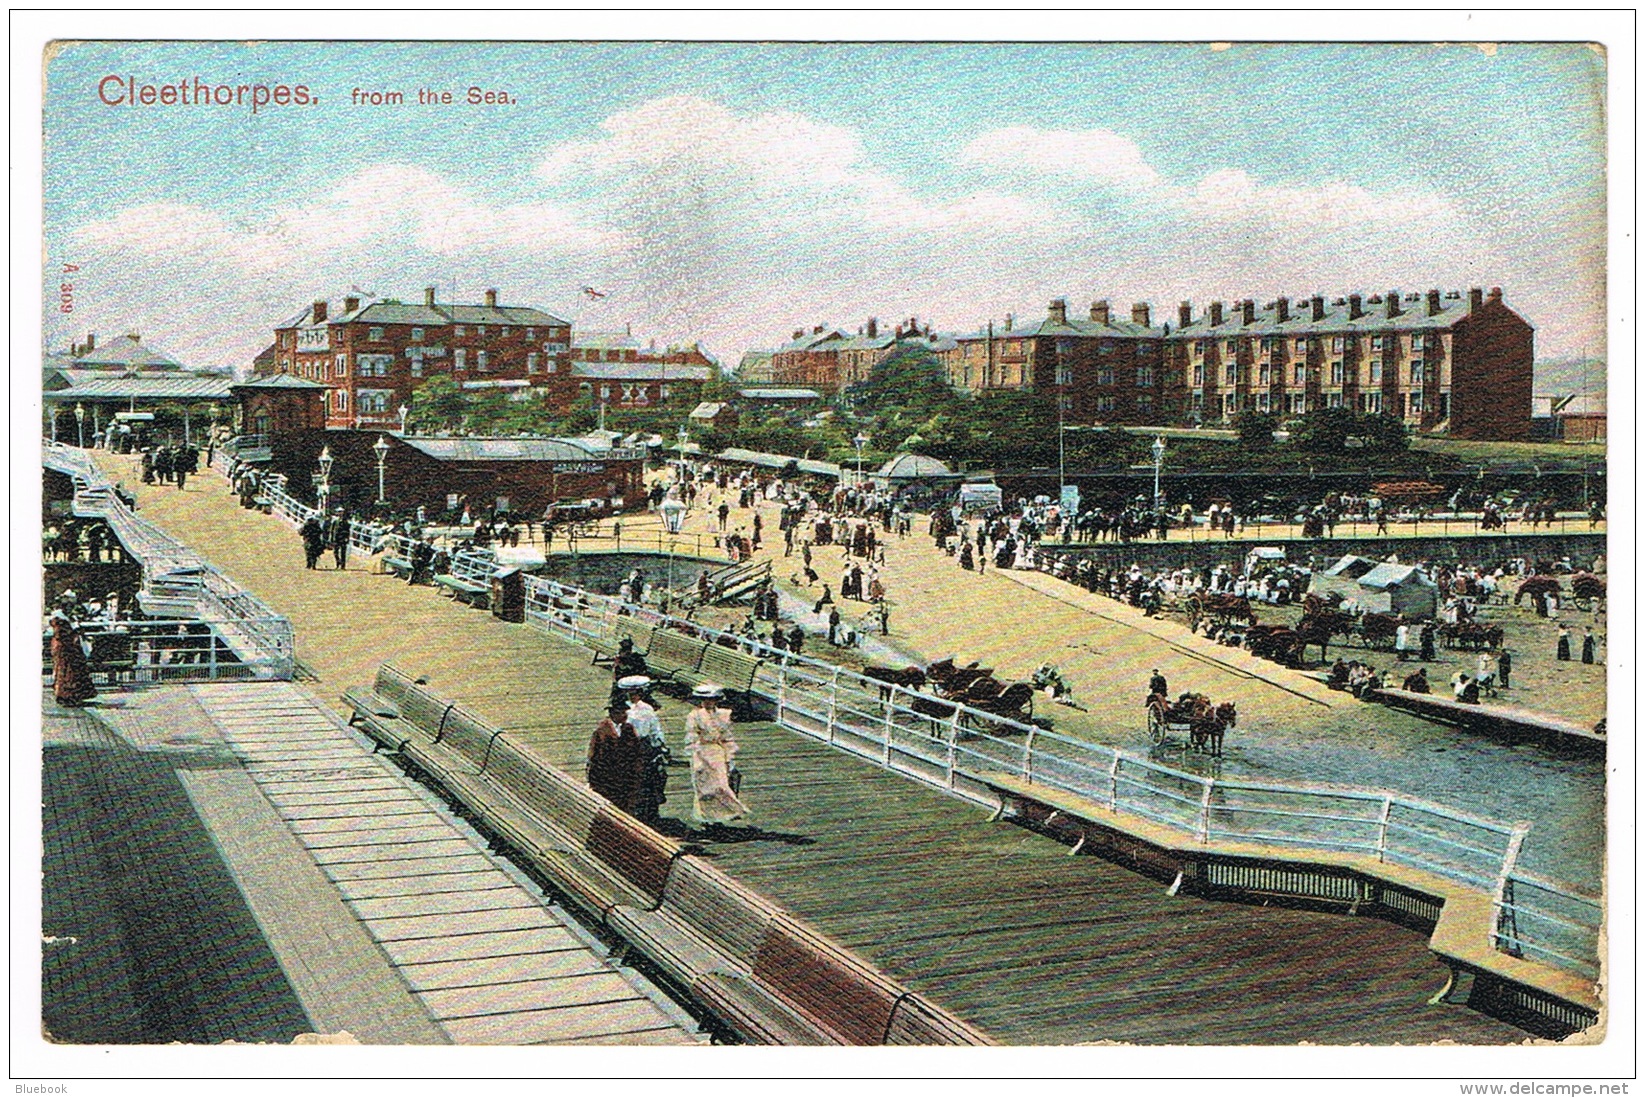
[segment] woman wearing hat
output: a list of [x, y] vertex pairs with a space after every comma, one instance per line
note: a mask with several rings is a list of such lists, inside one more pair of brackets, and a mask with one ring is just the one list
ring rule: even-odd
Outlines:
[[660, 820], [659, 807], [666, 802], [667, 766], [669, 755], [660, 719], [646, 696], [652, 680], [645, 675], [631, 675], [618, 680], [616, 685], [626, 696], [625, 717], [637, 738], [639, 749], [637, 768], [639, 776], [632, 813], [638, 819], [653, 826]]
[[54, 699], [59, 705], [73, 707], [83, 706], [96, 697], [97, 692], [92, 681], [88, 660], [88, 647], [75, 620], [78, 613], [76, 595], [71, 591], [64, 591], [57, 607], [53, 608], [48, 620], [51, 636], [50, 646], [52, 661]]
[[731, 737], [731, 713], [718, 705], [724, 690], [711, 683], [704, 683], [693, 690], [695, 707], [686, 720], [686, 746], [692, 757], [692, 777], [694, 792], [693, 815], [697, 822], [711, 826], [727, 823], [750, 814], [747, 806], [738, 799], [733, 783], [734, 761], [738, 747]]
[[587, 780], [589, 787], [626, 812], [633, 814], [646, 769], [643, 746], [627, 718], [627, 703], [616, 699], [608, 705], [607, 715], [597, 724], [590, 741], [587, 766]]

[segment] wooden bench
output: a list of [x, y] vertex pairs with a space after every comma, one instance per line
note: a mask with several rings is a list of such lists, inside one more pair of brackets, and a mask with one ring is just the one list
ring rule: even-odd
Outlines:
[[679, 673], [675, 676], [676, 680], [690, 686], [711, 682], [724, 688], [728, 695], [748, 696], [752, 691], [754, 680], [763, 661], [737, 649], [710, 643], [703, 652], [698, 666], [693, 670]]
[[673, 680], [695, 671], [707, 649], [712, 646], [708, 642], [665, 629], [658, 629], [654, 634], [644, 658], [650, 673], [654, 678], [662, 680]]
[[373, 688], [354, 688], [344, 691], [340, 699], [351, 707], [350, 725], [363, 732], [374, 741], [375, 749], [386, 748], [392, 752], [399, 752], [412, 740], [432, 741], [439, 736], [446, 718], [454, 707], [454, 702], [434, 694], [392, 665], [385, 664], [379, 669]]
[[645, 657], [657, 629], [631, 616], [624, 616], [616, 619], [613, 629], [613, 636], [608, 640], [601, 638], [593, 638], [587, 641], [594, 652], [593, 663], [597, 665], [604, 661], [613, 661], [623, 638], [633, 640], [635, 654]]
[[489, 758], [492, 745], [500, 732], [458, 704], [449, 710], [437, 736], [428, 740], [411, 740], [403, 746], [402, 753], [419, 766], [433, 774], [456, 780], [481, 774]]
[[433, 583], [458, 601], [462, 601], [473, 607], [482, 609], [488, 607], [491, 591], [491, 574], [494, 567], [493, 558], [458, 554], [453, 556], [451, 571], [433, 576]]

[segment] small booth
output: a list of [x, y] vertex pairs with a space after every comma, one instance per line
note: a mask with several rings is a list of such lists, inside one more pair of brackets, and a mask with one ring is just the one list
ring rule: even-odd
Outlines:
[[983, 512], [1001, 508], [1003, 504], [1003, 491], [998, 485], [991, 482], [963, 483], [959, 490], [959, 502], [963, 513]]
[[523, 623], [525, 599], [524, 579], [525, 573], [518, 567], [509, 566], [496, 569], [491, 576], [490, 607], [493, 617], [515, 623]]

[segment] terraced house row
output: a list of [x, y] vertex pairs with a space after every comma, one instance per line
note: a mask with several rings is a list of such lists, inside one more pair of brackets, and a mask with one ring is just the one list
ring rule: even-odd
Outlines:
[[1076, 422], [1150, 425], [1227, 421], [1242, 410], [1291, 415], [1332, 406], [1392, 416], [1418, 429], [1472, 439], [1525, 439], [1529, 432], [1532, 403], [1533, 327], [1503, 303], [1500, 288], [1459, 293], [1352, 295], [1328, 301], [1323, 297], [1213, 303], [1199, 316], [1183, 301], [1174, 323], [1153, 324], [1149, 305], [1134, 304], [1128, 318], [1113, 312], [1107, 301], [1094, 301], [1086, 318], [1070, 317], [1065, 299], [1051, 302], [1045, 320], [1022, 326], [1013, 320], [953, 339], [953, 347], [940, 351], [951, 385], [966, 390], [1029, 389], [1057, 394], [1066, 416]]

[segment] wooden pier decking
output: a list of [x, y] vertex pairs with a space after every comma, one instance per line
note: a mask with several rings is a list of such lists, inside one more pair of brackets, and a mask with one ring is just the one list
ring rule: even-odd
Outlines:
[[[1425, 935], [1380, 921], [1283, 907], [1256, 907], [1167, 894], [1165, 884], [1094, 857], [1068, 858], [1063, 844], [1009, 824], [987, 822], [985, 812], [767, 723], [737, 726], [753, 827], [706, 848], [723, 869], [832, 936], [910, 987], [1005, 1042], [1062, 1043], [1107, 1040], [1159, 1043], [1426, 1042], [1502, 1043], [1523, 1039], [1522, 1031], [1461, 1006], [1427, 1004], [1449, 973], [1428, 951]], [[275, 518], [242, 511], [216, 478], [204, 477], [184, 491], [146, 491], [143, 510], [295, 622], [301, 663], [323, 682], [315, 690], [328, 701], [347, 687], [370, 682], [379, 663], [393, 660], [494, 723], [517, 732], [550, 764], [578, 774], [610, 681], [608, 672], [589, 667], [587, 652], [523, 626], [505, 624], [424, 589], [358, 570], [306, 572], [295, 532]], [[666, 815], [683, 815], [690, 804], [687, 772], [676, 769]], [[680, 746], [684, 704], [673, 703], [662, 713], [673, 745]]]

